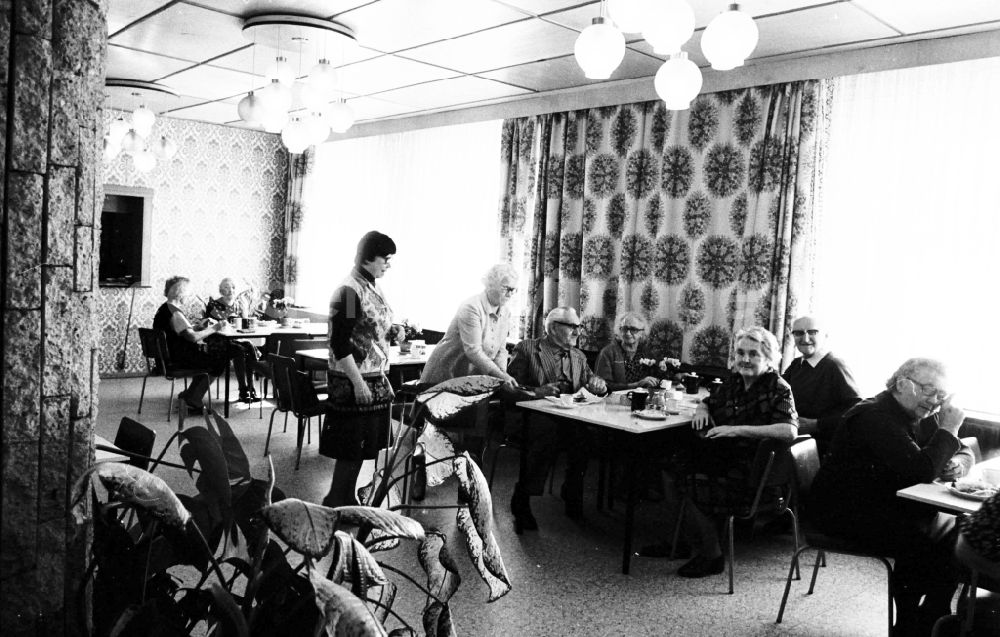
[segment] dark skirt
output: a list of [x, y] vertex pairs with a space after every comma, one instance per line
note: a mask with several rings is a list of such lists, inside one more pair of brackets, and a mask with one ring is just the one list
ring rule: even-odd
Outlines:
[[320, 439], [320, 454], [329, 458], [355, 461], [375, 459], [379, 451], [391, 445], [390, 416], [393, 394], [389, 381], [383, 374], [363, 377], [373, 395], [373, 404], [360, 406], [355, 401], [353, 383], [341, 373], [328, 372], [328, 398], [329, 402]]

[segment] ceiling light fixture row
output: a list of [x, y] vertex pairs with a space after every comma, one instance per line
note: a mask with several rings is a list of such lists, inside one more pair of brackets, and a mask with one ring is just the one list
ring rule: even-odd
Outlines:
[[109, 129], [103, 140], [103, 159], [109, 163], [123, 153], [131, 158], [135, 170], [143, 173], [148, 172], [155, 168], [158, 160], [167, 161], [175, 155], [178, 149], [177, 144], [166, 136], [161, 136], [157, 139], [152, 139], [152, 132], [156, 119], [156, 113], [146, 105], [152, 100], [161, 100], [164, 96], [176, 98], [176, 94], [167, 87], [151, 82], [124, 79], [108, 78], [106, 82], [106, 91], [110, 94], [118, 94], [118, 105], [122, 105], [122, 95], [126, 102], [136, 105], [129, 118], [120, 115], [110, 123]]
[[[326, 55], [331, 44], [335, 49], [356, 43], [353, 32], [347, 27], [336, 22], [303, 16], [283, 14], [266, 14], [248, 18], [243, 27], [244, 36], [253, 41], [255, 46], [263, 44], [274, 47], [278, 54], [265, 73], [270, 83], [258, 91], [251, 90], [239, 103], [237, 108], [240, 119], [271, 133], [280, 133], [283, 144], [290, 153], [303, 153], [309, 146], [327, 141], [330, 132], [345, 133], [354, 123], [354, 112], [343, 98], [337, 71]], [[306, 48], [319, 59], [306, 76], [298, 77]], [[283, 54], [286, 50], [299, 53], [299, 73]], [[293, 105], [300, 109], [293, 111]]]
[[[601, 0], [601, 16], [593, 18], [593, 24], [582, 32], [576, 41], [574, 54], [586, 77], [592, 79], [608, 79], [621, 62], [625, 52], [625, 39], [622, 33], [640, 33], [657, 54], [670, 56], [654, 76], [655, 91], [670, 110], [686, 110], [702, 88], [702, 73], [681, 48], [694, 34], [695, 22], [694, 12], [685, 0]], [[730, 70], [742, 65], [755, 48], [759, 37], [758, 29], [750, 16], [741, 11], [738, 4], [730, 4], [727, 10], [712, 19], [702, 35], [702, 51], [714, 70]], [[610, 13], [610, 23], [605, 17], [605, 9]]]

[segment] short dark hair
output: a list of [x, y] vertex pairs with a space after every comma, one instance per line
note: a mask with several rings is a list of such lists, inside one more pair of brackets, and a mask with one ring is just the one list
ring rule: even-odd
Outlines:
[[387, 257], [396, 253], [396, 246], [393, 240], [386, 235], [377, 231], [370, 231], [363, 236], [358, 244], [355, 261], [355, 265], [359, 267], [364, 264], [372, 261], [378, 257]]
[[175, 285], [182, 282], [187, 284], [190, 280], [186, 277], [180, 276], [174, 276], [167, 279], [165, 283], [164, 292], [164, 296], [170, 297], [171, 292]]

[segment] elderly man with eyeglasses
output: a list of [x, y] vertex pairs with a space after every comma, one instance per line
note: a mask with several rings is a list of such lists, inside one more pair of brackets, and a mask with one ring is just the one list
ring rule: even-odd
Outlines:
[[955, 541], [954, 518], [896, 496], [899, 489], [938, 478], [949, 480], [965, 475], [974, 462], [973, 452], [956, 437], [965, 415], [952, 401], [946, 369], [938, 360], [915, 358], [907, 360], [887, 381], [885, 391], [850, 408], [833, 438], [830, 454], [814, 480], [808, 514], [820, 529], [831, 535], [851, 539], [870, 551], [896, 558], [892, 585], [897, 611], [896, 635], [929, 635], [935, 619], [950, 612], [950, 604], [959, 577], [951, 559]]
[[826, 455], [834, 434], [843, 414], [851, 407], [860, 401], [861, 397], [851, 371], [842, 360], [834, 355], [826, 346], [827, 334], [821, 322], [814, 317], [801, 316], [792, 323], [792, 333], [796, 347], [802, 355], [790, 363], [781, 375], [791, 387], [799, 419], [798, 434], [811, 434], [816, 440], [821, 458]]
[[[548, 313], [545, 323], [546, 335], [542, 338], [522, 340], [515, 348], [507, 370], [520, 387], [537, 397], [554, 396], [564, 393], [574, 393], [585, 387], [594, 394], [603, 395], [608, 391], [605, 381], [591, 371], [583, 352], [576, 347], [582, 328], [576, 309], [569, 307], [557, 307]], [[527, 462], [522, 464], [522, 470], [511, 501], [511, 510], [515, 518], [515, 530], [519, 535], [524, 529], [533, 530], [539, 528], [530, 508], [529, 496], [542, 494], [545, 481], [559, 442], [566, 444], [568, 457], [566, 475], [561, 492], [568, 517], [582, 518], [583, 477], [586, 468], [589, 439], [587, 429], [578, 424], [558, 423], [544, 416], [532, 415], [530, 445], [527, 451]]]

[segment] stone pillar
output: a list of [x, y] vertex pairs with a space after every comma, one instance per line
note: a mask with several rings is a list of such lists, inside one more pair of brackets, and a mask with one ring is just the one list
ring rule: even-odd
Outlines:
[[87, 614], [76, 607], [76, 592], [85, 567], [88, 536], [73, 524], [67, 510], [71, 486], [92, 462], [93, 421], [96, 415], [97, 332], [95, 328], [96, 260], [102, 194], [100, 157], [107, 0], [0, 0], [0, 148], [2, 224], [0, 247], [0, 319], [2, 362], [0, 369], [2, 429], [0, 471], [0, 631], [4, 636], [80, 634]]

